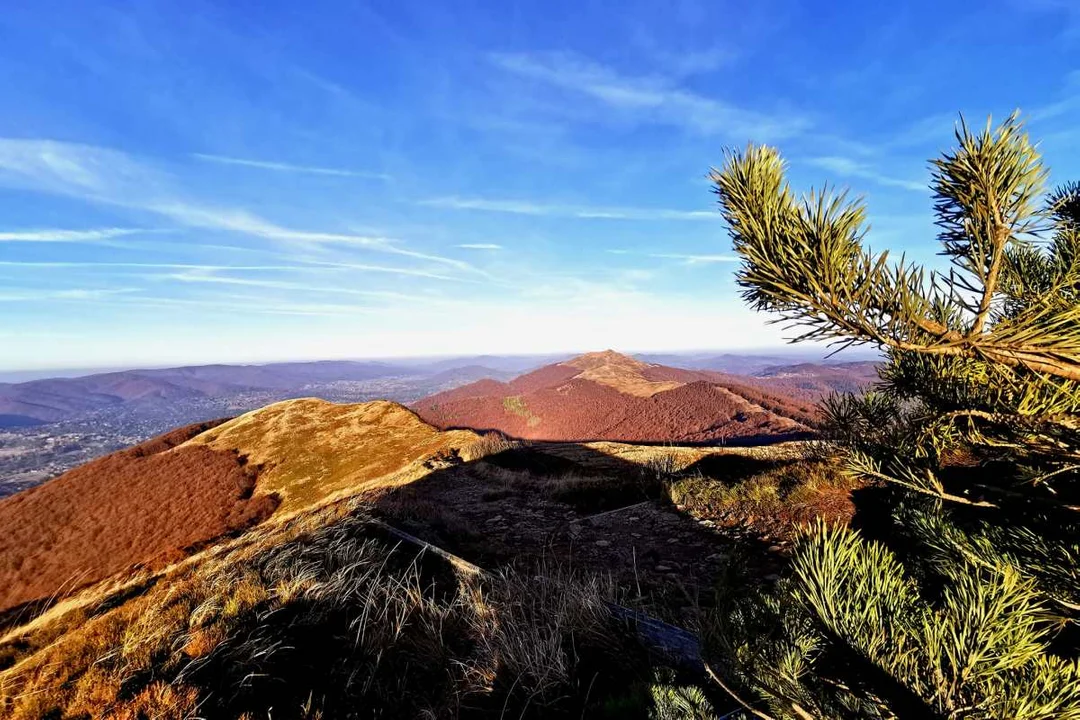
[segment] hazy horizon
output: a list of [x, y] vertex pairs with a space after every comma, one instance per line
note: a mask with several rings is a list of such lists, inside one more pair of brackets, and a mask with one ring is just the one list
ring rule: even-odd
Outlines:
[[475, 360], [486, 358], [506, 358], [537, 359], [572, 356], [607, 349], [633, 356], [639, 355], [684, 357], [688, 358], [729, 355], [739, 357], [774, 357], [798, 359], [823, 359], [831, 355], [833, 362], [850, 362], [872, 359], [879, 354], [868, 348], [849, 348], [834, 354], [827, 347], [811, 344], [786, 344], [778, 346], [733, 350], [729, 348], [704, 348], [673, 350], [641, 351], [612, 348], [593, 348], [559, 352], [533, 353], [513, 353], [441, 354], [398, 356], [362, 356], [331, 358], [298, 357], [243, 361], [147, 365], [118, 365], [87, 367], [0, 368], [0, 383], [16, 383], [49, 378], [73, 378], [105, 373], [216, 365], [257, 366], [293, 363], [348, 362], [377, 362], [402, 365]]

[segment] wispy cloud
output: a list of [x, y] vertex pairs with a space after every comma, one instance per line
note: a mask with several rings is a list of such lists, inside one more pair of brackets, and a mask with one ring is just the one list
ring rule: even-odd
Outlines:
[[228, 268], [215, 268], [211, 270], [200, 269], [168, 274], [162, 277], [186, 283], [216, 284], [293, 291], [320, 294], [333, 294], [385, 299], [399, 301], [411, 301], [419, 298], [415, 295], [389, 291], [357, 289], [357, 288], [328, 285], [324, 283], [308, 283], [260, 278], [235, 277], [223, 274]]
[[686, 50], [671, 52], [661, 48], [654, 48], [653, 53], [660, 62], [673, 73], [680, 76], [711, 72], [730, 64], [738, 57], [739, 53], [729, 46], [717, 44], [700, 50]]
[[115, 298], [116, 304], [130, 305], [139, 307], [174, 308], [201, 307], [259, 315], [346, 317], [362, 313], [380, 313], [384, 311], [380, 306], [346, 303], [306, 303], [284, 302], [277, 298], [225, 294], [199, 298], [139, 297]]
[[409, 277], [416, 277], [463, 282], [479, 282], [469, 280], [459, 275], [450, 275], [419, 269], [403, 268], [345, 261], [320, 261], [311, 259], [307, 261], [307, 267], [320, 266], [331, 268], [397, 275]]
[[249, 265], [237, 266], [176, 263], [86, 261], [0, 261], [0, 267], [68, 268], [137, 270], [147, 270], [154, 269], [207, 272], [292, 272], [299, 273], [328, 272], [336, 270], [347, 270], [452, 281], [464, 281], [462, 277], [419, 269], [403, 268], [345, 261], [323, 261], [311, 259], [286, 265]]
[[869, 180], [883, 186], [895, 187], [915, 192], [927, 192], [927, 183], [896, 178], [881, 173], [868, 164], [848, 158], [836, 156], [815, 157], [805, 161], [811, 165], [822, 168], [839, 176], [864, 179]]
[[193, 153], [192, 157], [202, 161], [281, 172], [344, 177], [367, 178], [373, 179], [390, 180], [389, 174], [367, 171], [292, 164], [281, 162], [251, 159], [200, 153]]
[[188, 227], [229, 231], [269, 240], [312, 248], [331, 246], [360, 248], [449, 266], [464, 272], [483, 274], [479, 269], [462, 260], [406, 249], [397, 240], [350, 233], [335, 233], [287, 228], [243, 209], [217, 206], [190, 199], [175, 188], [171, 177], [119, 151], [93, 146], [55, 141], [0, 138], [0, 184], [80, 198], [89, 201], [136, 209], [160, 215]]
[[716, 254], [690, 254], [668, 253], [650, 253], [648, 256], [663, 259], [673, 259], [680, 260], [689, 265], [739, 262], [739, 258], [735, 256]]
[[522, 53], [497, 53], [490, 56], [492, 62], [502, 69], [518, 76], [590, 98], [618, 111], [636, 114], [643, 121], [680, 127], [704, 134], [763, 140], [777, 140], [799, 135], [811, 125], [809, 118], [790, 110], [774, 115], [748, 109], [680, 87], [667, 78], [626, 76], [610, 68], [569, 53], [526, 54]]
[[302, 269], [302, 266], [290, 265], [264, 265], [228, 266], [182, 263], [126, 262], [99, 261], [0, 261], [0, 267], [23, 267], [92, 268], [96, 267], [109, 268], [148, 268], [171, 269], [202, 269], [211, 271], [220, 270], [247, 271], [258, 271], [291, 270]]
[[903, 149], [933, 145], [944, 145], [950, 143], [953, 139], [955, 128], [960, 119], [960, 115], [956, 111], [933, 114], [923, 117], [892, 133], [883, 143], [889, 147]]
[[[1063, 79], [1063, 89], [1058, 100], [1041, 105], [1031, 109], [1029, 116], [1035, 120], [1050, 120], [1070, 115], [1080, 108], [1080, 69], [1067, 72]], [[1077, 10], [1077, 23], [1080, 28], [1080, 10]]]
[[620, 248], [606, 250], [609, 254], [624, 255], [634, 255], [659, 259], [679, 260], [688, 265], [696, 265], [739, 262], [740, 258], [734, 255], [654, 252], [640, 251]]
[[500, 244], [488, 243], [466, 243], [455, 246], [462, 249], [477, 250], [484, 250], [491, 251], [500, 250], [504, 247]]
[[95, 288], [91, 289], [83, 288], [74, 288], [61, 290], [39, 289], [14, 289], [4, 292], [0, 292], [0, 302], [38, 302], [51, 300], [74, 301], [90, 301], [120, 295], [139, 292], [141, 288]]
[[166, 215], [175, 221], [193, 227], [226, 230], [261, 238], [306, 246], [324, 246], [357, 247], [446, 265], [468, 272], [480, 273], [479, 269], [463, 261], [439, 255], [419, 252], [401, 247], [399, 241], [391, 238], [347, 233], [333, 233], [291, 229], [276, 224], [246, 211], [226, 208], [218, 208], [194, 205], [182, 202], [147, 205], [146, 209]]
[[91, 243], [106, 241], [117, 238], [147, 232], [146, 230], [131, 228], [102, 228], [98, 229], [71, 230], [63, 229], [40, 229], [0, 232], [0, 242]]
[[92, 201], [122, 203], [123, 196], [133, 193], [137, 197], [152, 196], [161, 191], [164, 176], [121, 152], [95, 146], [44, 139], [0, 138], [0, 184], [19, 188], [84, 198]]
[[694, 211], [659, 208], [605, 207], [553, 204], [526, 201], [472, 197], [468, 198], [450, 196], [422, 200], [419, 204], [458, 210], [468, 210], [537, 216], [569, 217], [587, 219], [640, 220], [721, 220], [719, 213], [708, 211]]

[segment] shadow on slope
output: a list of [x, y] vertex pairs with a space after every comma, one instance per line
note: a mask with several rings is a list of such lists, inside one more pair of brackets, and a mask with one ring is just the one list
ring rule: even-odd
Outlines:
[[631, 462], [579, 443], [508, 443], [508, 447], [470, 463], [451, 461], [420, 480], [371, 495], [376, 514], [410, 533], [489, 570], [530, 566], [556, 557], [580, 571], [611, 577], [623, 600], [677, 623], [690, 623], [698, 604], [709, 604], [715, 581], [734, 554], [750, 559], [762, 577], [778, 571], [784, 560], [769, 545], [747, 534], [717, 531], [676, 506], [669, 500], [667, 471], [655, 464]]
[[[760, 447], [791, 442], [812, 441], [818, 439], [819, 435], [811, 429], [791, 431], [753, 433], [731, 437], [723, 440], [713, 439], [697, 440], [684, 438], [674, 439], [654, 439], [602, 434], [592, 435], [585, 433], [568, 440], [557, 440], [535, 439], [515, 434], [499, 427], [474, 427], [463, 425], [448, 425], [440, 428], [445, 431], [471, 431], [482, 435], [494, 433], [525, 442], [542, 444], [546, 443], [557, 444], [571, 443], [585, 445], [592, 443], [613, 442], [660, 448], [672, 446], [706, 448], [737, 448]], [[705, 428], [702, 433], [707, 433], [714, 428]]]
[[[576, 443], [522, 444], [490, 439], [482, 457], [466, 462], [456, 447], [426, 459], [427, 477], [262, 525], [159, 575], [74, 610], [59, 608], [43, 621], [0, 642], [0, 715], [21, 720], [71, 716], [236, 718], [244, 716], [321, 717], [646, 717], [649, 703], [645, 696], [656, 663], [642, 654], [629, 629], [612, 618], [607, 601], [620, 601], [690, 628], [710, 602], [716, 581], [760, 582], [783, 568], [783, 554], [750, 532], [706, 522], [668, 499], [673, 481], [709, 470], [714, 485], [732, 485], [785, 465], [747, 451], [606, 447], [612, 453]], [[438, 558], [395, 543], [369, 521], [368, 508], [409, 532], [494, 572], [490, 579], [461, 574]], [[751, 573], [730, 573], [736, 559]]]

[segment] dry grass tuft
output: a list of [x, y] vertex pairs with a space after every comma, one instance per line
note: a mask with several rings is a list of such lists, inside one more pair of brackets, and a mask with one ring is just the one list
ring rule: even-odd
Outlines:
[[81, 609], [36, 630], [42, 636], [11, 638], [0, 647], [15, 664], [0, 674], [0, 716], [17, 720], [65, 717], [178, 718], [194, 717], [269, 717], [333, 717], [354, 716], [363, 707], [387, 717], [454, 717], [463, 707], [489, 709], [493, 718], [507, 708], [551, 707], [580, 691], [579, 664], [591, 652], [627, 657], [626, 650], [614, 651], [612, 638], [621, 635], [606, 609], [611, 587], [548, 567], [524, 575], [508, 572], [490, 580], [458, 575], [439, 558], [402, 549], [383, 537], [363, 510], [323, 510], [323, 527], [303, 518], [257, 530], [176, 569], [114, 607]]
[[643, 464], [643, 474], [648, 480], [667, 486], [684, 470], [686, 464], [675, 452], [669, 451], [658, 454], [650, 455]]
[[391, 489], [382, 495], [379, 501], [380, 514], [407, 527], [421, 527], [444, 541], [474, 539], [482, 529], [475, 527], [459, 512], [452, 508], [425, 498], [417, 494], [414, 489], [406, 485]]
[[600, 577], [583, 578], [568, 571], [563, 566], [548, 562], [529, 573], [505, 571], [500, 574], [485, 598], [477, 594], [477, 620], [488, 625], [477, 628], [485, 653], [497, 658], [522, 690], [532, 696], [546, 696], [554, 693], [571, 679], [577, 659], [575, 647], [567, 645], [567, 638], [584, 647], [608, 650], [615, 658], [621, 648], [611, 633], [612, 624], [607, 603], [615, 594], [614, 585]]
[[510, 438], [499, 432], [493, 431], [484, 434], [468, 448], [469, 456], [475, 460], [484, 458], [506, 452], [516, 450], [525, 446], [525, 442]]

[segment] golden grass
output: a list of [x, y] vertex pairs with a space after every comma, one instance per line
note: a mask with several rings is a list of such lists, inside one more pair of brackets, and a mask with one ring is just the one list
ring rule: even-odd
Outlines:
[[540, 424], [541, 418], [533, 413], [527, 406], [524, 400], [521, 396], [508, 396], [503, 399], [503, 406], [505, 411], [511, 414], [519, 416], [526, 420], [528, 427], [535, 427]]
[[440, 431], [423, 422], [411, 411], [396, 403], [379, 401], [350, 405], [336, 404], [317, 399], [301, 399], [277, 403], [241, 416], [194, 438], [189, 443], [236, 451], [247, 457], [249, 463], [262, 466], [257, 487], [260, 493], [277, 493], [283, 498], [279, 512], [286, 513], [302, 509], [344, 490], [353, 491], [375, 487], [383, 483], [409, 482], [428, 473], [422, 462], [433, 456], [458, 450], [468, 460], [468, 449], [481, 438], [478, 434], [465, 430]]
[[468, 454], [474, 460], [525, 447], [526, 443], [520, 440], [512, 439], [496, 431], [484, 434], [468, 448]]
[[704, 459], [719, 456], [728, 456], [779, 462], [801, 459], [807, 455], [807, 443], [803, 441], [792, 441], [761, 446], [740, 447], [690, 446], [622, 443], [609, 441], [598, 441], [586, 443], [561, 443], [544, 446], [546, 451], [589, 466], [596, 466], [601, 470], [602, 456], [610, 456], [613, 460], [611, 467], [617, 467], [620, 460], [644, 466], [659, 458], [671, 457], [680, 470]]

